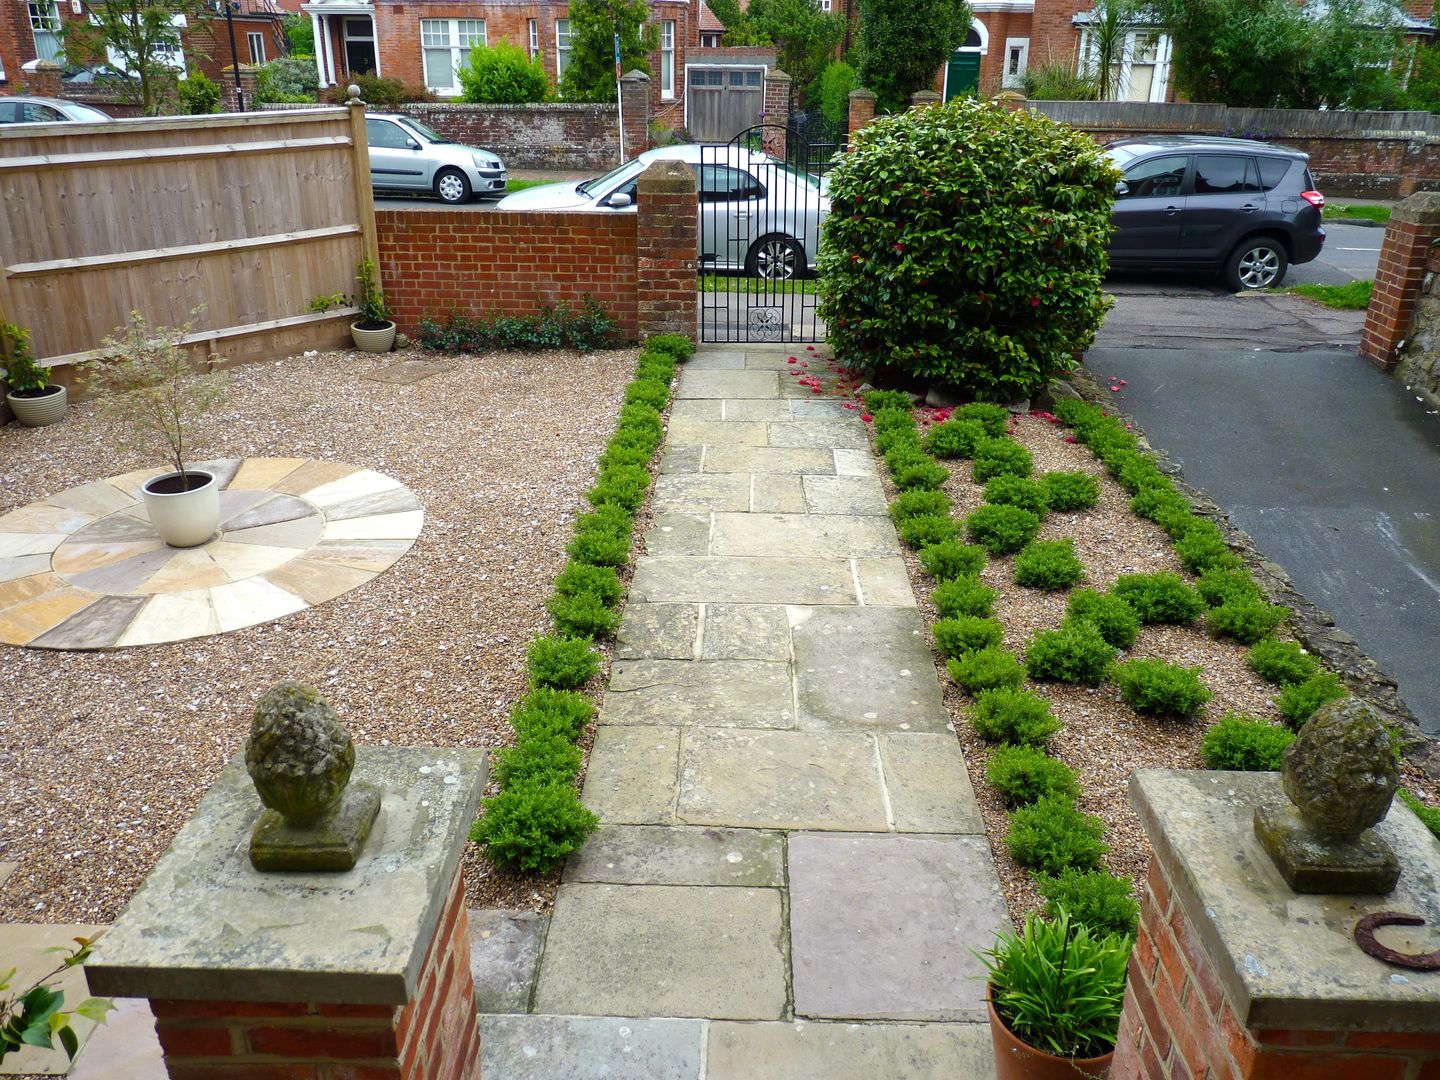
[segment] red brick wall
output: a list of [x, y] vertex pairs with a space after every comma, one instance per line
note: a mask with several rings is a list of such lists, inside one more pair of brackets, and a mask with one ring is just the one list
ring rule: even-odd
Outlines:
[[1410, 335], [1425, 277], [1432, 259], [1432, 245], [1440, 236], [1440, 223], [1423, 223], [1405, 220], [1398, 212], [1386, 229], [1360, 348], [1361, 355], [1383, 371], [1392, 371], [1399, 361], [1399, 345]]
[[1130, 960], [1127, 990], [1110, 1080], [1406, 1080], [1433, 1080], [1440, 1075], [1440, 1033], [1429, 1034], [1249, 1029], [1232, 1007], [1216, 976], [1211, 960], [1159, 860], [1152, 859], [1137, 941]]
[[369, 1080], [480, 1080], [480, 1042], [469, 959], [468, 923], [462, 878], [456, 872], [419, 977], [416, 996], [405, 1006], [311, 1002], [150, 1001], [170, 1080], [338, 1080], [342, 1077]]
[[696, 265], [698, 248], [695, 173], [688, 167], [671, 161], [652, 164], [637, 181], [636, 294], [639, 335], [674, 332], [697, 336], [698, 306], [696, 287]]
[[[637, 335], [636, 213], [569, 213], [485, 212], [421, 209], [377, 210], [376, 217], [383, 285], [401, 329], [412, 333], [422, 315], [442, 317], [453, 311], [472, 316], [527, 313], [565, 301], [575, 306], [588, 294], [613, 318], [622, 337], [632, 341]], [[693, 196], [688, 217], [695, 218]], [[692, 294], [695, 286], [693, 270], [689, 283]]]

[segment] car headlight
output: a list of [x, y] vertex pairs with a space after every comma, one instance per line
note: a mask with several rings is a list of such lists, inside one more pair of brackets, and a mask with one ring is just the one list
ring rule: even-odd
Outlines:
[[477, 154], [472, 156], [475, 166], [482, 169], [496, 169], [501, 167], [500, 159], [482, 156]]

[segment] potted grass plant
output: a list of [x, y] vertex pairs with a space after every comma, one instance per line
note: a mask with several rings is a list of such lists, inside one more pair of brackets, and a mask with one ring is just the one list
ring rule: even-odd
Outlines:
[[63, 385], [49, 383], [48, 370], [35, 363], [29, 347], [29, 332], [16, 324], [0, 322], [0, 359], [3, 363], [8, 391], [5, 399], [21, 426], [40, 427], [55, 423], [63, 417], [69, 395]]
[[135, 442], [161, 451], [175, 469], [146, 481], [140, 492], [150, 521], [168, 545], [183, 548], [205, 544], [217, 532], [219, 517], [219, 483], [212, 473], [186, 465], [197, 444], [194, 423], [213, 408], [224, 393], [225, 381], [221, 373], [198, 370], [181, 345], [194, 323], [172, 328], [152, 327], [134, 311], [122, 335], [109, 337], [102, 345], [106, 359], [90, 379], [107, 395], [101, 402], [101, 412], [129, 426]]
[[1132, 942], [1128, 935], [1095, 936], [1061, 909], [1052, 921], [1030, 913], [1019, 933], [1000, 932], [993, 948], [979, 955], [987, 970], [989, 983], [987, 997], [998, 1080], [1073, 1080], [1077, 1077], [1104, 1077], [1113, 1055], [1125, 989], [1126, 966]]
[[379, 353], [389, 352], [393, 345], [396, 334], [396, 326], [392, 319], [388, 303], [375, 278], [376, 267], [373, 261], [367, 258], [358, 263], [356, 279], [359, 287], [351, 302], [359, 309], [360, 319], [351, 324], [352, 338], [357, 348], [363, 351]]

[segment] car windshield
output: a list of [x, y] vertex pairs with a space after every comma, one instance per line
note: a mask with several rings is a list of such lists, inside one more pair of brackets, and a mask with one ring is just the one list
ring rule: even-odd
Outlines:
[[632, 159], [613, 170], [599, 177], [590, 179], [578, 184], [575, 190], [580, 194], [588, 198], [594, 198], [599, 191], [608, 189], [612, 183], [626, 180], [643, 170], [644, 164], [638, 159]]
[[440, 144], [445, 144], [451, 141], [442, 136], [426, 125], [412, 118], [407, 117], [405, 122], [413, 129], [424, 137], [429, 142]]
[[1137, 156], [1137, 152], [1121, 146], [1112, 146], [1105, 149], [1104, 154], [1109, 158], [1118, 166], [1122, 168], [1131, 160]]
[[72, 103], [66, 106], [75, 121], [107, 121], [111, 118], [100, 110], [76, 103]]

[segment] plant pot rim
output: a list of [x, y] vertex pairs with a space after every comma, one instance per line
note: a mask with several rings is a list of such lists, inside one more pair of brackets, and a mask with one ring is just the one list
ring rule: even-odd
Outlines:
[[21, 400], [37, 400], [56, 395], [65, 391], [65, 387], [61, 384], [47, 384], [42, 390], [7, 390], [6, 397]]
[[[170, 470], [151, 477], [142, 483], [142, 490], [149, 495], [161, 498], [171, 498], [196, 492], [212, 485], [216, 482], [216, 474], [207, 469], [188, 468], [183, 470]], [[182, 492], [157, 492], [151, 490], [151, 485], [159, 481], [181, 476], [203, 476], [207, 478], [206, 482]]]
[[995, 1009], [993, 993], [993, 984], [987, 982], [985, 999], [991, 1025], [997, 1025], [1011, 1038], [1036, 1055], [1055, 1061], [1072, 1063], [1078, 1067], [1098, 1068], [1114, 1055], [1114, 1047], [1102, 1054], [1087, 1058], [1060, 1057], [1032, 1045], [1016, 1034], [1005, 1019]]
[[372, 332], [381, 332], [397, 326], [393, 320], [374, 320], [360, 319], [351, 323], [351, 329]]

